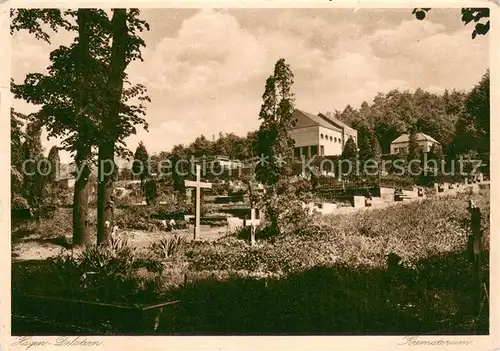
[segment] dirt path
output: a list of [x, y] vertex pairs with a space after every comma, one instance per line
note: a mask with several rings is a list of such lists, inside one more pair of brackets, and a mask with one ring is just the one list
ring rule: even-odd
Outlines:
[[[49, 238], [43, 238], [38, 234], [32, 234], [12, 242], [12, 261], [38, 260], [42, 260], [62, 254], [72, 254], [68, 244], [71, 240], [70, 234], [65, 237]], [[189, 241], [193, 240], [193, 226], [184, 230], [178, 230], [171, 232], [159, 231], [148, 231], [126, 230], [120, 233], [126, 237], [130, 246], [140, 249], [148, 248], [152, 244], [166, 238], [176, 235], [184, 236]], [[202, 225], [201, 228], [200, 240], [207, 241], [212, 241], [224, 236], [228, 233], [227, 227], [212, 227]]]

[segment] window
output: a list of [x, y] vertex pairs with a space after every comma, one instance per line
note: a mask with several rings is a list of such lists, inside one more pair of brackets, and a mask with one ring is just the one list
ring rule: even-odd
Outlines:
[[296, 158], [300, 158], [300, 147], [296, 147], [295, 149], [294, 147], [294, 155]]
[[325, 134], [325, 137], [327, 141], [328, 139], [328, 135]]
[[324, 135], [322, 134], [320, 134], [321, 139], [324, 139]]
[[321, 145], [320, 150], [320, 155], [323, 156], [324, 156], [324, 147], [325, 146]]
[[311, 156], [317, 155], [318, 153], [318, 147], [317, 145], [313, 145], [312, 147], [311, 145]]
[[333, 139], [331, 135], [330, 137], [330, 141], [333, 141]]
[[335, 136], [334, 141], [335, 142], [337, 142], [337, 138]]

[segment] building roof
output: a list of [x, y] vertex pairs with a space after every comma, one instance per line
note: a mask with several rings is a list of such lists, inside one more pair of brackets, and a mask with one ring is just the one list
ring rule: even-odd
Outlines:
[[336, 118], [332, 116], [329, 116], [329, 117], [321, 113], [319, 113], [318, 116], [323, 119], [334, 125], [336, 125], [342, 128], [345, 128], [353, 130], [355, 129], [351, 127], [345, 123]]
[[[430, 136], [424, 133], [420, 132], [419, 131], [416, 135], [417, 141], [421, 141], [426, 140], [431, 141], [436, 143], [440, 143], [439, 142]], [[391, 144], [396, 143], [405, 143], [409, 142], [409, 134], [403, 134], [391, 142]]]
[[332, 121], [327, 120], [316, 115], [300, 110], [296, 109], [294, 113], [299, 113], [313, 121], [316, 124], [322, 127], [326, 128], [340, 132], [342, 132], [342, 130], [338, 127], [332, 123]]

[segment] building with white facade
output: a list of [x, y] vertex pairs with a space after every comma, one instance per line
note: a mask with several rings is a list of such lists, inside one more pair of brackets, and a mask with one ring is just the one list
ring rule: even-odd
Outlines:
[[289, 135], [295, 142], [295, 157], [299, 158], [303, 156], [309, 158], [315, 155], [322, 156], [328, 156], [341, 155], [345, 144], [350, 137], [352, 137], [357, 146], [357, 131], [344, 123], [331, 116], [326, 116], [322, 114], [314, 115], [298, 109], [294, 111], [294, 116], [296, 123], [294, 127], [289, 130]]
[[[409, 142], [409, 134], [403, 134], [391, 142], [390, 149], [391, 154], [406, 153], [408, 152]], [[425, 153], [429, 152], [434, 144], [438, 144], [440, 143], [430, 136], [420, 132], [416, 134], [416, 138], [420, 149]]]

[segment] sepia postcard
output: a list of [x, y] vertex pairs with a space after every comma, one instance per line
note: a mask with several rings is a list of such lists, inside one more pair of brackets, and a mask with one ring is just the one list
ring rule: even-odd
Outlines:
[[435, 349], [500, 350], [498, 310], [498, 253], [495, 184], [499, 182], [497, 153], [499, 53], [498, 3], [485, 1], [451, 2], [344, 2], [323, 0], [307, 2], [279, 1], [32, 2], [4, 1], [1, 6], [1, 165], [5, 172], [0, 201], [2, 276], [0, 294], [0, 350], [104, 349], [117, 350], [338, 350]]

